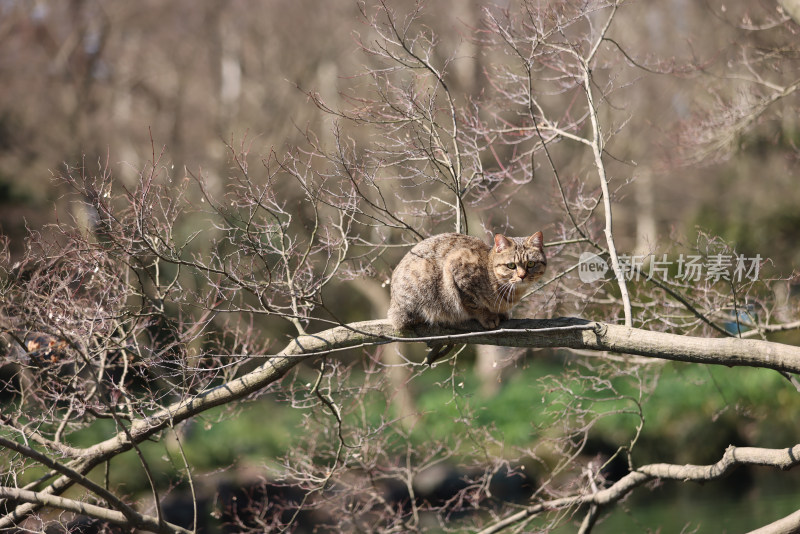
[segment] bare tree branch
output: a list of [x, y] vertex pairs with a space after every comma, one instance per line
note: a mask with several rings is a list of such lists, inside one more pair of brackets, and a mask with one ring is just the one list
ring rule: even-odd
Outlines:
[[754, 530], [748, 534], [797, 534], [800, 530], [800, 510], [799, 510], [791, 514], [774, 522]]
[[[198, 34], [211, 43], [209, 61], [178, 62], [137, 45], [161, 40], [120, 38], [122, 27], [140, 28], [128, 8], [98, 9], [92, 2], [40, 10], [17, 2], [0, 24], [0, 40], [11, 51], [53, 50], [21, 69], [42, 76], [26, 90], [7, 83], [16, 100], [42, 102], [39, 119], [78, 99], [73, 120], [35, 121], [60, 131], [77, 132], [77, 142], [18, 151], [12, 135], [19, 125], [33, 132], [29, 105], [0, 112], [0, 138], [13, 139], [3, 154], [3, 175], [24, 181], [30, 170], [83, 150], [87, 156], [56, 178], [57, 222], [41, 230], [35, 222], [0, 239], [0, 460], [6, 460], [0, 529], [16, 529], [74, 512], [140, 529], [174, 532], [172, 498], [191, 499], [196, 529], [201, 529], [210, 476], [195, 485], [195, 450], [216, 437], [189, 431], [252, 402], [276, 403], [284, 416], [303, 419], [260, 480], [263, 491], [286, 490], [284, 502], [256, 491], [234, 504], [214, 503], [220, 521], [242, 531], [292, 530], [337, 509], [319, 528], [344, 531], [424, 531], [433, 515], [443, 530], [465, 530], [473, 519], [490, 529], [517, 528], [549, 509], [543, 531], [573, 520], [587, 534], [606, 510], [647, 480], [711, 480], [744, 463], [792, 468], [798, 451], [738, 448], [711, 466], [655, 464], [636, 468], [633, 454], [670, 426], [670, 415], [650, 416], [659, 382], [673, 371], [699, 370], [642, 363], [668, 361], [776, 370], [800, 391], [800, 352], [791, 333], [766, 341], [768, 334], [800, 329], [795, 256], [767, 257], [758, 214], [777, 188], [764, 181], [748, 188], [743, 216], [739, 246], [703, 230], [687, 230], [688, 214], [718, 193], [707, 164], [740, 151], [755, 152], [766, 173], [790, 177], [798, 164], [795, 114], [800, 86], [791, 69], [798, 56], [792, 0], [780, 0], [783, 9], [735, 2], [711, 12], [725, 28], [710, 37], [687, 34], [676, 42], [660, 20], [665, 8], [616, 0], [514, 1], [501, 6], [367, 0], [350, 7], [361, 24], [354, 40], [365, 56], [358, 65], [322, 59], [318, 78], [289, 74], [316, 105], [314, 119], [271, 108], [269, 122], [293, 124], [293, 137], [258, 136], [267, 146], [290, 145], [285, 153], [270, 149], [251, 157], [252, 140], [230, 141], [224, 154], [208, 149], [204, 108], [207, 86], [230, 84], [212, 129], [247, 128], [263, 107], [286, 106], [262, 81], [239, 86], [275, 60], [261, 24], [244, 25], [241, 38], [227, 39], [234, 19], [262, 20], [260, 7], [225, 5], [188, 17], [178, 1], [176, 10], [182, 47]], [[440, 231], [476, 234], [543, 232], [549, 238], [548, 277], [516, 313], [537, 319], [507, 321], [494, 331], [432, 326], [397, 332], [385, 320], [353, 321], [384, 316], [390, 271], [411, 243]], [[516, 394], [506, 364], [566, 356], [563, 372], [549, 373], [530, 391], [554, 401], [526, 419], [475, 425], [477, 410], [492, 415], [492, 395]], [[750, 395], [735, 404], [720, 387], [720, 399], [707, 399], [693, 424], [742, 430], [744, 416], [780, 422], [785, 442], [796, 443], [789, 411], [748, 409], [799, 402], [781, 395]], [[118, 115], [158, 116], [152, 132], [174, 131], [166, 146], [135, 136], [99, 159], [93, 175], [91, 132], [126, 136]], [[675, 228], [671, 239], [626, 249], [638, 211]], [[421, 488], [425, 469], [458, 463], [456, 491], [438, 499]], [[405, 344], [462, 345], [452, 360], [434, 370], [410, 356]], [[473, 373], [462, 360], [471, 345], [510, 347]], [[784, 193], [775, 243], [783, 249], [794, 228], [793, 197]], [[663, 203], [626, 195], [626, 186], [640, 171], [670, 179], [648, 181], [648, 198], [665, 193]], [[428, 415], [442, 408], [452, 414], [455, 431], [431, 439]], [[521, 474], [524, 490], [507, 499], [491, 487], [495, 476]], [[463, 375], [486, 381], [496, 382], [480, 407]], [[797, 530], [797, 513], [765, 527], [770, 532]], [[154, 446], [182, 456], [165, 467], [152, 453]], [[771, 372], [735, 374], [785, 387]], [[422, 384], [425, 396], [399, 411], [397, 398], [413, 396]], [[499, 436], [512, 426], [534, 431], [514, 441]], [[74, 94], [52, 98], [40, 88], [72, 86]], [[141, 77], [156, 64], [176, 75]], [[0, 205], [18, 198], [0, 182]], [[697, 219], [723, 233], [707, 209]], [[315, 380], [306, 361], [325, 358]], [[734, 184], [754, 160], [747, 159], [728, 182]], [[134, 480], [123, 468], [139, 454]], [[193, 121], [169, 113], [175, 103]], [[741, 437], [759, 445], [750, 425]], [[591, 268], [577, 258], [596, 252]], [[647, 36], [636, 24], [647, 13]], [[620, 460], [626, 471], [607, 472]], [[692, 206], [678, 206], [692, 191]]]
[[[106, 460], [129, 449], [161, 431], [214, 407], [241, 399], [277, 381], [301, 361], [322, 354], [328, 354], [350, 348], [404, 341], [411, 342], [453, 342], [535, 348], [554, 347], [615, 352], [678, 361], [718, 365], [763, 367], [791, 373], [800, 373], [800, 348], [766, 341], [734, 338], [701, 338], [650, 331], [571, 318], [545, 320], [512, 320], [504, 322], [498, 330], [470, 332], [434, 327], [420, 327], [413, 332], [398, 332], [385, 320], [359, 322], [296, 338], [281, 351], [256, 369], [222, 385], [171, 405], [145, 418], [132, 421], [129, 428], [114, 437], [82, 450], [71, 469], [83, 473]], [[0, 528], [7, 527], [42, 503], [32, 500], [33, 504], [22, 505], [0, 521]], [[53, 481], [48, 489], [58, 494], [72, 484], [72, 478], [62, 477]]]
[[22, 501], [42, 506], [46, 506], [125, 526], [131, 526], [151, 532], [177, 534], [189, 534], [193, 532], [176, 525], [160, 521], [156, 518], [136, 513], [135, 517], [130, 517], [126, 514], [99, 506], [57, 496], [42, 492], [38, 492], [16, 488], [0, 486], [0, 497]]
[[[605, 506], [619, 501], [636, 488], [654, 479], [666, 480], [702, 482], [716, 480], [725, 476], [737, 467], [745, 465], [767, 466], [787, 470], [800, 464], [800, 444], [788, 449], [771, 449], [748, 447], [728, 447], [723, 456], [717, 463], [708, 465], [649, 464], [639, 467], [609, 487], [590, 494], [567, 497], [539, 504], [509, 516], [482, 530], [478, 534], [493, 534], [545, 511], [584, 505]], [[795, 532], [791, 528], [797, 528], [797, 513], [785, 518], [781, 528], [790, 530], [757, 530], [763, 534], [782, 532]]]

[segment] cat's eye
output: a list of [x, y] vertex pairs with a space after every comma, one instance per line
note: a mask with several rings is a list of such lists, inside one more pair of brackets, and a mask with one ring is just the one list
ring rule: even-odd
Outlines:
[[513, 263], [508, 263], [507, 262], [506, 267], [510, 269], [514, 269], [516, 268], [516, 264], [512, 262]]
[[536, 262], [532, 260], [531, 260], [527, 262], [527, 268], [531, 268], [534, 267]]

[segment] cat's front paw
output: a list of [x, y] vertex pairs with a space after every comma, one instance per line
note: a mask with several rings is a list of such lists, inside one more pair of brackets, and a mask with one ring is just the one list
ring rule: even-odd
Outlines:
[[483, 327], [490, 330], [496, 329], [501, 321], [501, 317], [496, 314], [486, 314], [486, 315], [479, 317], [478, 320]]

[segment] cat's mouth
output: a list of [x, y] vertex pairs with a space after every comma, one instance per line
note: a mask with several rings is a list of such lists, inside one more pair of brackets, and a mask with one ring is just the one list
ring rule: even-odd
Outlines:
[[541, 278], [542, 278], [543, 274], [529, 274], [524, 277], [516, 278], [518, 279], [511, 280], [511, 284], [516, 286], [519, 285], [528, 285], [532, 284]]

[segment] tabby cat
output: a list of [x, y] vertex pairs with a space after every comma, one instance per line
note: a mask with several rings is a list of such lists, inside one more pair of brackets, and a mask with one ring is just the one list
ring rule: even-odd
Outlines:
[[511, 309], [531, 285], [545, 273], [546, 262], [542, 232], [537, 232], [528, 238], [509, 237], [499, 234], [495, 234], [493, 247], [488, 245], [478, 238], [454, 233], [437, 235], [421, 241], [410, 250], [394, 270], [391, 282], [391, 299], [388, 316], [395, 328], [402, 329], [420, 324], [458, 325], [474, 318], [486, 329], [495, 329], [501, 321], [509, 318]]

